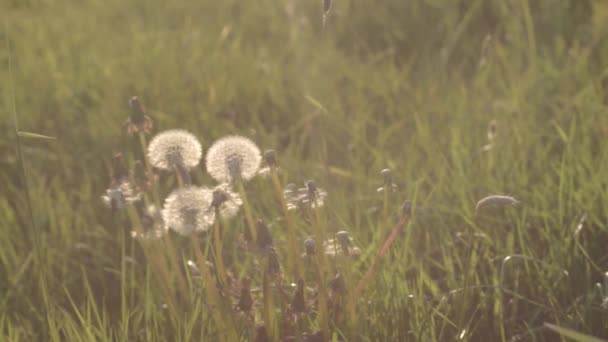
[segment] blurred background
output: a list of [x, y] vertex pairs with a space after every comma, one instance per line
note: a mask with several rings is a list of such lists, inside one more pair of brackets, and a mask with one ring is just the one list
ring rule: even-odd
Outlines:
[[[192, 1], [124, 0], [0, 0], [3, 25], [0, 35], [0, 247], [0, 293], [6, 293], [0, 307], [0, 327], [22, 330], [24, 336], [44, 337], [46, 317], [40, 307], [67, 307], [88, 295], [81, 289], [83, 272], [91, 279], [100, 298], [111, 297], [114, 281], [101, 269], [116, 267], [117, 232], [99, 200], [112, 175], [112, 155], [123, 152], [130, 161], [138, 157], [138, 142], [127, 135], [125, 124], [130, 112], [128, 99], [137, 94], [154, 120], [154, 131], [184, 127], [199, 136], [205, 150], [216, 139], [229, 133], [252, 137], [262, 149], [275, 148], [291, 181], [301, 183], [310, 177], [329, 191], [333, 223], [349, 226], [360, 241], [367, 244], [373, 238], [367, 219], [374, 206], [381, 168], [392, 167], [401, 198], [417, 196], [422, 203], [460, 218], [427, 225], [418, 245], [405, 253], [420, 257], [421, 264], [405, 263], [381, 283], [384, 292], [405, 298], [411, 291], [400, 286], [416, 266], [429, 271], [424, 292], [432, 295], [458, 286], [458, 276], [444, 278], [425, 262], [442, 259], [428, 250], [445, 236], [453, 236], [469, 215], [477, 198], [492, 192], [508, 193], [534, 204], [517, 225], [542, 228], [545, 233], [531, 233], [529, 250], [517, 245], [517, 237], [503, 240], [497, 229], [490, 232], [492, 256], [529, 252], [542, 259], [557, 260], [581, 271], [579, 281], [555, 292], [569, 326], [606, 337], [604, 313], [583, 309], [575, 319], [564, 309], [600, 281], [608, 260], [597, 241], [605, 241], [606, 182], [599, 173], [607, 164], [608, 38], [608, 0], [433, 0], [333, 1], [326, 13], [321, 0]], [[564, 252], [568, 247], [555, 244], [583, 212], [590, 213], [591, 229], [604, 235], [589, 235], [587, 255], [596, 262], [597, 269]], [[400, 306], [393, 317], [379, 316], [368, 324], [394, 328], [394, 335], [377, 330], [369, 333], [380, 339], [404, 338], [396, 327], [409, 326], [416, 338], [438, 338], [427, 331], [441, 329], [417, 324], [411, 311]], [[511, 336], [526, 332], [529, 326], [562, 316], [543, 311], [526, 314], [530, 309], [522, 305], [507, 329]], [[43, 238], [42, 254], [47, 257], [45, 284], [52, 295], [47, 299], [37, 288], [39, 268], [24, 266], [31, 256], [33, 234]], [[497, 121], [498, 136], [502, 139], [490, 161], [478, 157], [492, 119]], [[478, 338], [497, 337], [491, 309], [481, 309]], [[23, 170], [17, 155], [14, 113], [20, 130], [50, 136], [53, 140], [22, 137]], [[523, 291], [531, 297], [543, 295], [548, 290], [533, 280]], [[488, 270], [488, 283], [497, 276]]]

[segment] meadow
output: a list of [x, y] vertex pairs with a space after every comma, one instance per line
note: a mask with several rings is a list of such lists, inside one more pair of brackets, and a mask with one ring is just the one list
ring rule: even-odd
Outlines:
[[[342, 0], [170, 1], [148, 0], [0, 0], [0, 114], [0, 341], [538, 341], [597, 341], [608, 338], [608, 29], [608, 2], [601, 0]], [[229, 135], [245, 136], [258, 146], [264, 175], [231, 178], [228, 198], [240, 200], [235, 216], [219, 219], [222, 208], [215, 206], [214, 219], [200, 232], [166, 230], [146, 209], [155, 204], [158, 212], [168, 196], [189, 185], [212, 188], [219, 183], [204, 161], [215, 141]], [[173, 129], [187, 130], [201, 143], [202, 159], [185, 171], [174, 165], [165, 170], [150, 165], [149, 144], [158, 133]], [[118, 184], [143, 180], [132, 203], [120, 203]], [[517, 202], [475, 206], [489, 195], [512, 196]]]

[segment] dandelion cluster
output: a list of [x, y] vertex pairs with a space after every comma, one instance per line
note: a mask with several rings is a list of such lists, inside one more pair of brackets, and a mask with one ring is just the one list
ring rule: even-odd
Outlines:
[[198, 165], [202, 156], [202, 146], [196, 137], [192, 134], [184, 130], [167, 130], [156, 135], [150, 142], [148, 146], [148, 157], [151, 165], [157, 168], [167, 170], [172, 170], [177, 167], [184, 167], [188, 169], [192, 169]]
[[[343, 306], [349, 286], [343, 272], [349, 272], [350, 259], [356, 258], [361, 252], [348, 231], [337, 232], [333, 238], [327, 239], [321, 223], [322, 211], [318, 210], [326, 204], [327, 192], [311, 180], [302, 187], [291, 184], [283, 187], [283, 176], [274, 150], [268, 150], [262, 155], [257, 145], [248, 138], [233, 135], [220, 138], [209, 147], [205, 157], [206, 171], [217, 183], [211, 186], [195, 185], [189, 172], [199, 165], [203, 150], [201, 143], [193, 134], [183, 130], [168, 130], [157, 134], [145, 145], [145, 134], [138, 134], [146, 159], [124, 158], [121, 153], [114, 158], [113, 178], [117, 179], [102, 197], [103, 202], [114, 210], [129, 206], [129, 217], [133, 219], [131, 237], [148, 247], [158, 246], [153, 243], [146, 244], [146, 240], [167, 239], [163, 242], [191, 240], [193, 249], [177, 249], [187, 257], [193, 252], [195, 260], [181, 259], [182, 255], [173, 255], [168, 264], [151, 263], [161, 272], [167, 272], [163, 267], [179, 267], [179, 272], [169, 272], [179, 286], [183, 272], [197, 279], [196, 285], [181, 281], [184, 291], [191, 285], [196, 291], [191, 292], [200, 296], [199, 279], [206, 283], [205, 295], [218, 301], [229, 301], [233, 310], [253, 322], [255, 340], [275, 339], [294, 340], [294, 327], [324, 312], [325, 317], [344, 315]], [[278, 198], [284, 216], [267, 224], [263, 218], [253, 217], [244, 182], [258, 175], [271, 175], [273, 180], [265, 182]], [[291, 297], [290, 304], [284, 315], [280, 335], [259, 321], [257, 309], [260, 297], [273, 296], [272, 292], [281, 292], [282, 298]], [[253, 288], [253, 283], [258, 277], [247, 275], [240, 279], [235, 279], [235, 274], [244, 272], [232, 268], [237, 264], [225, 257], [230, 252], [222, 247], [233, 234], [223, 232], [233, 226], [243, 206], [242, 225], [243, 230], [238, 237], [236, 254], [252, 255], [253, 262], [239, 263], [251, 271], [261, 273], [262, 283]], [[134, 111], [129, 120], [129, 133], [147, 133], [152, 127], [144, 108], [136, 97], [131, 102]], [[300, 336], [305, 339], [323, 339], [331, 328], [310, 326]], [[272, 227], [287, 226], [289, 232], [288, 241], [274, 240]], [[297, 224], [308, 224], [308, 233], [314, 233], [315, 239], [298, 240]], [[174, 171], [178, 182], [164, 182], [154, 169]], [[384, 187], [394, 188], [391, 173], [388, 169], [383, 171]], [[296, 272], [297, 278], [288, 279], [299, 267], [301, 263], [303, 273]], [[300, 209], [301, 221], [289, 210]], [[171, 265], [172, 260], [187, 261], [184, 265]], [[215, 278], [215, 284], [209, 285], [209, 277]], [[164, 190], [169, 190], [163, 201], [161, 196]], [[197, 233], [208, 232], [212, 232], [198, 238]], [[329, 258], [333, 265], [339, 265], [339, 269], [331, 268]], [[229, 310], [215, 314], [221, 315], [230, 314]], [[145, 253], [158, 254], [145, 248]], [[174, 184], [178, 185], [172, 189], [164, 189]], [[176, 253], [168, 248], [166, 253]], [[229, 321], [229, 317], [220, 317]]]
[[254, 142], [247, 138], [240, 136], [227, 136], [216, 141], [208, 150], [206, 156], [206, 168], [208, 173], [217, 181], [221, 183], [232, 182], [239, 180], [247, 181], [254, 177], [257, 173], [262, 159], [260, 150]]

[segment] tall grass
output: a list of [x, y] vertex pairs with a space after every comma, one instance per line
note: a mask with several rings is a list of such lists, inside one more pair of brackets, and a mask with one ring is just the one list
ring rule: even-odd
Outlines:
[[[19, 341], [111, 340], [176, 341], [231, 339], [253, 340], [262, 320], [271, 334], [285, 331], [280, 318], [294, 296], [300, 272], [311, 287], [316, 272], [331, 281], [330, 269], [305, 269], [303, 240], [318, 233], [328, 238], [346, 229], [361, 252], [359, 260], [319, 259], [320, 266], [335, 262], [351, 292], [373, 264], [373, 276], [353, 301], [349, 319], [305, 314], [299, 335], [325, 329], [332, 338], [359, 341], [450, 340], [557, 340], [560, 333], [608, 338], [607, 288], [608, 184], [604, 171], [608, 166], [606, 98], [608, 7], [600, 0], [538, 1], [334, 1], [325, 19], [321, 1], [143, 1], [94, 0], [78, 1], [6, 1], [0, 4], [6, 26], [0, 57], [2, 134], [0, 138], [0, 340]], [[205, 239], [134, 242], [130, 235], [134, 215], [106, 210], [99, 199], [110, 181], [113, 154], [122, 151], [129, 166], [143, 157], [141, 140], [127, 135], [124, 123], [129, 114], [128, 100], [134, 95], [141, 97], [154, 121], [155, 131], [183, 127], [196, 134], [206, 151], [214, 140], [228, 134], [247, 135], [263, 149], [275, 149], [281, 172], [274, 178], [256, 178], [239, 190], [247, 195], [248, 213], [222, 223], [222, 252], [233, 279], [251, 278], [256, 310], [252, 318], [237, 315], [216, 291], [204, 258], [214, 259]], [[237, 247], [238, 236], [259, 217], [269, 224], [281, 265], [288, 299], [285, 303], [275, 279], [250, 273], [259, 256], [244, 255]], [[324, 208], [306, 218], [286, 211], [279, 195], [288, 181], [301, 185], [309, 179], [329, 192]], [[374, 261], [400, 214], [404, 200], [413, 200], [412, 217], [380, 262]], [[475, 208], [478, 199], [495, 194], [513, 196], [520, 205]], [[54, 142], [18, 138], [12, 115], [18, 113], [19, 130], [57, 137]], [[380, 171], [390, 167], [396, 192], [376, 192], [384, 181]], [[161, 201], [176, 184], [175, 178], [163, 173], [158, 194]], [[201, 167], [191, 174], [196, 185], [213, 183]], [[487, 126], [496, 119], [496, 137], [488, 149]], [[201, 273], [196, 275], [184, 257], [189, 257]]]

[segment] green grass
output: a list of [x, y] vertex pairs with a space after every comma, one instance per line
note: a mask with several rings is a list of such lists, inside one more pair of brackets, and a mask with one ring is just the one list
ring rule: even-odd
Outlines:
[[[310, 178], [330, 194], [316, 224], [294, 215], [298, 254], [304, 252], [303, 239], [315, 235], [314, 224], [322, 225], [329, 235], [347, 229], [363, 253], [356, 264], [340, 263], [348, 296], [371, 264], [387, 233], [397, 221], [403, 201], [413, 200], [413, 215], [357, 301], [356, 317], [305, 318], [302, 327], [310, 333], [326, 323], [334, 335], [352, 341], [511, 340], [555, 341], [560, 335], [608, 337], [608, 309], [601, 304], [608, 298], [608, 214], [608, 144], [608, 39], [608, 8], [602, 0], [411, 0], [358, 1], [335, 0], [323, 30], [322, 1], [226, 1], [4, 0], [0, 4], [3, 21], [0, 54], [0, 185], [0, 340], [13, 341], [178, 341], [232, 339], [254, 340], [255, 326], [244, 316], [213, 306], [212, 282], [188, 277], [185, 294], [176, 282], [175, 266], [166, 278], [153, 259], [165, 260], [170, 253], [162, 243], [143, 244], [130, 238], [132, 221], [125, 210], [113, 215], [99, 200], [112, 178], [112, 154], [122, 152], [130, 164], [143, 157], [138, 139], [127, 135], [124, 123], [130, 112], [127, 99], [137, 94], [149, 109], [157, 131], [184, 127], [198, 136], [205, 151], [215, 139], [231, 133], [249, 136], [263, 149], [275, 149], [285, 180], [301, 184]], [[279, 319], [286, 308], [273, 282], [251, 264], [267, 260], [237, 250], [236, 236], [244, 231], [243, 210], [236, 219], [226, 222], [223, 246], [227, 267], [238, 277], [251, 276], [256, 293], [255, 323], [271, 319], [284, 335]], [[271, 180], [258, 178], [244, 186], [255, 217], [270, 222], [286, 284], [297, 281], [288, 263], [288, 227]], [[490, 194], [514, 195], [522, 204], [474, 212], [476, 201]], [[391, 195], [384, 215], [381, 170], [390, 167], [399, 190]], [[179, 262], [195, 258], [190, 240], [170, 235]], [[497, 138], [492, 150], [481, 152], [490, 121], [497, 120]], [[160, 192], [163, 199], [176, 184], [173, 176], [161, 173]], [[214, 184], [202, 166], [192, 174], [196, 184]], [[57, 138], [52, 140], [15, 132], [13, 113], [18, 117], [19, 130]], [[307, 285], [313, 286], [315, 277], [306, 277]], [[175, 298], [176, 308], [164, 307]]]

